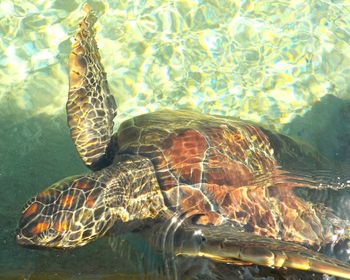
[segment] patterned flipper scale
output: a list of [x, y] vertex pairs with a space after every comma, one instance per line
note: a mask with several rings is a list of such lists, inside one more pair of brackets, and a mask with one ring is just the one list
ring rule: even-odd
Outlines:
[[350, 266], [345, 263], [318, 253], [298, 244], [255, 235], [250, 233], [237, 231], [233, 228], [228, 226], [216, 227], [202, 227], [196, 228], [191, 226], [180, 231], [176, 237], [178, 244], [175, 245], [176, 255], [181, 255], [197, 257], [206, 257], [218, 262], [237, 264], [255, 264], [275, 268], [290, 268], [327, 274], [347, 279], [350, 279]]
[[113, 129], [113, 120], [116, 115], [116, 104], [112, 94], [110, 93], [105, 72], [100, 60], [97, 44], [95, 38], [95, 32], [93, 28], [96, 18], [87, 4], [85, 6], [86, 15], [80, 24], [80, 28], [73, 40], [71, 52], [69, 58], [69, 91], [67, 105], [66, 105], [68, 120], [72, 138], [79, 154], [84, 163], [90, 168], [95, 170], [104, 167], [109, 164], [111, 160], [108, 155]]

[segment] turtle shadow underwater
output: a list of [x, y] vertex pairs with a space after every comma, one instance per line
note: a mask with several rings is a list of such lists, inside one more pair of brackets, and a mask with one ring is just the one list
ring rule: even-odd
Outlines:
[[[343, 174], [338, 174], [347, 177], [350, 175], [350, 100], [341, 99], [330, 94], [325, 96], [319, 101], [315, 103], [309, 111], [302, 116], [297, 117], [283, 127], [280, 131], [294, 138], [302, 140], [315, 148], [323, 155], [334, 162], [333, 170], [327, 176], [331, 179], [337, 180], [337, 166], [343, 166]], [[335, 190], [329, 189], [321, 192], [309, 191], [309, 197], [316, 201], [321, 202], [335, 211], [338, 216], [345, 218], [350, 216], [350, 192], [348, 188], [340, 190]]]

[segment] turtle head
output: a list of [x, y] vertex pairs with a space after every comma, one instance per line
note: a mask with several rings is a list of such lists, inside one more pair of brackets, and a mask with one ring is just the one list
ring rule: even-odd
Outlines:
[[16, 239], [18, 244], [31, 247], [54, 248], [72, 248], [82, 246], [102, 236], [118, 221], [124, 223], [137, 220], [142, 221], [156, 218], [165, 208], [163, 197], [158, 184], [151, 161], [140, 156], [119, 156], [114, 164], [99, 171], [83, 175], [67, 178], [53, 185], [33, 198], [25, 205], [19, 223], [19, 227]]
[[44, 191], [38, 194], [27, 203], [24, 208], [19, 222], [19, 226], [16, 238], [17, 243], [21, 245], [31, 247], [54, 248], [72, 248], [81, 246], [101, 236], [113, 225], [114, 221], [111, 208], [106, 203], [105, 194], [106, 186], [98, 180], [88, 176], [79, 176], [65, 179], [53, 185]]

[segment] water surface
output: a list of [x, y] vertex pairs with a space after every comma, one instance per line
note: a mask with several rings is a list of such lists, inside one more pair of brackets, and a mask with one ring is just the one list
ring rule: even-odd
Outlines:
[[[313, 145], [328, 158], [350, 164], [350, 1], [299, 0], [295, 1], [176, 0], [170, 1], [87, 1], [98, 13], [97, 38], [110, 87], [118, 103], [117, 125], [123, 120], [138, 114], [165, 108], [198, 110], [205, 113], [234, 116], [260, 123], [301, 139]], [[143, 236], [136, 233], [126, 234], [121, 237], [105, 238], [83, 248], [68, 252], [46, 251], [33, 251], [17, 247], [14, 241], [14, 233], [21, 208], [28, 198], [63, 177], [88, 171], [79, 160], [69, 137], [64, 110], [68, 86], [67, 73], [67, 59], [70, 48], [70, 40], [82, 15], [80, 2], [67, 0], [18, 1], [2, 0], [0, 4], [0, 156], [0, 192], [1, 196], [0, 217], [2, 228], [0, 235], [0, 274], [18, 279], [52, 279], [110, 279], [130, 277], [146, 277], [143, 272], [147, 269], [150, 280], [155, 275], [166, 278], [163, 256], [147, 246]], [[331, 205], [339, 215], [345, 218], [350, 216], [349, 192], [345, 189], [340, 191], [324, 192], [320, 199]], [[240, 277], [252, 272], [239, 268], [230, 274]], [[330, 175], [326, 178], [338, 181], [337, 176]], [[119, 244], [118, 250], [110, 244]], [[227, 267], [218, 267], [221, 272]], [[195, 268], [203, 265], [194, 263]]]

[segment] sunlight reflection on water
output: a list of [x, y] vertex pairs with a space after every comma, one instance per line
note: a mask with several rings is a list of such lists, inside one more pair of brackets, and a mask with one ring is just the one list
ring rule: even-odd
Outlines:
[[[348, 77], [350, 63], [349, 48], [349, 3], [345, 1], [265, 1], [261, 2], [221, 0], [207, 1], [180, 1], [91, 1], [92, 6], [100, 15], [97, 37], [112, 91], [118, 102], [120, 115], [117, 122], [134, 115], [166, 107], [198, 109], [203, 112], [235, 116], [278, 127], [305, 112], [324, 95], [331, 93], [341, 98], [348, 98]], [[6, 102], [6, 95], [14, 95], [17, 104], [29, 114], [45, 113], [54, 114], [62, 111], [66, 99], [67, 83], [67, 56], [70, 46], [69, 37], [76, 30], [78, 21], [81, 16], [81, 6], [71, 1], [26, 1], [1, 1], [2, 15], [0, 23], [1, 42], [0, 48], [4, 54], [0, 62], [0, 83], [4, 89], [1, 95], [2, 105]]]
[[[184, 108], [212, 114], [236, 116], [279, 129], [297, 116], [303, 115], [325, 95], [332, 94], [341, 99], [349, 99], [350, 49], [350, 1], [319, 1], [305, 0], [289, 1], [187, 0], [165, 1], [105, 1], [88, 1], [98, 14], [97, 38], [111, 90], [118, 104], [117, 124], [132, 116], [166, 107], [179, 109]], [[1, 167], [0, 176], [10, 174], [4, 186], [19, 186], [19, 181], [29, 189], [34, 185], [40, 189], [44, 183], [42, 167], [31, 157], [40, 155], [39, 161], [55, 171], [54, 158], [45, 156], [51, 151], [61, 154], [60, 148], [68, 145], [41, 147], [47, 124], [40, 113], [59, 118], [64, 112], [68, 87], [67, 62], [71, 36], [76, 30], [82, 14], [81, 5], [74, 1], [64, 0], [19, 1], [1, 0], [0, 7], [0, 103], [2, 113], [15, 114], [16, 118], [11, 119], [11, 125], [19, 125], [8, 129], [15, 136], [11, 141], [11, 149], [5, 144], [0, 147], [18, 154], [6, 156], [8, 162], [20, 155], [27, 160], [15, 162], [7, 169]], [[110, 244], [103, 240], [99, 241], [83, 251], [69, 252], [32, 252], [17, 248], [6, 236], [3, 243], [10, 248], [10, 258], [7, 251], [0, 252], [6, 267], [18, 267], [29, 275], [36, 271], [43, 271], [42, 280], [46, 277], [45, 271], [63, 273], [62, 279], [69, 278], [64, 273], [74, 272], [73, 279], [86, 279], [78, 273], [93, 273], [97, 271], [100, 277], [122, 271], [133, 271], [136, 279], [143, 279], [136, 274], [148, 268], [151, 274], [159, 269], [162, 276], [164, 258], [169, 275], [180, 268], [192, 269], [191, 264], [207, 273], [212, 263], [192, 263], [173, 259], [142, 246], [144, 239], [138, 239], [132, 234], [113, 241], [121, 247], [114, 248], [122, 255], [111, 258]], [[329, 192], [324, 192], [314, 199], [336, 204], [339, 212], [350, 209], [346, 195], [329, 198]], [[62, 167], [58, 174], [73, 172], [72, 166], [64, 164], [72, 158], [66, 157], [64, 162], [55, 162]], [[127, 259], [134, 255], [142, 260], [134, 271]], [[15, 218], [9, 216], [11, 220], [6, 227], [5, 233], [12, 238]], [[22, 181], [18, 171], [22, 167], [33, 182]], [[5, 205], [19, 205], [16, 192]], [[165, 236], [172, 238], [176, 231], [170, 224]], [[50, 126], [57, 125], [57, 137], [64, 128], [53, 121]], [[248, 271], [240, 268], [237, 275], [249, 275]], [[9, 207], [2, 215], [14, 215]], [[27, 197], [28, 193], [23, 192], [19, 195]], [[98, 262], [92, 256], [98, 256]], [[118, 243], [121, 239], [128, 241]]]

